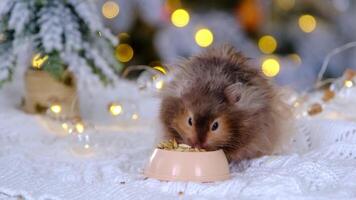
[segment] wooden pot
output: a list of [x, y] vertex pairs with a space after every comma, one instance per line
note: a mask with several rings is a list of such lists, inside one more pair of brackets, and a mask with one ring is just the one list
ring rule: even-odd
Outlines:
[[25, 74], [25, 95], [23, 107], [26, 112], [31, 113], [43, 113], [47, 112], [51, 105], [60, 105], [61, 109], [58, 115], [62, 117], [68, 117], [68, 118], [80, 116], [78, 99], [76, 89], [76, 82], [72, 73], [66, 72], [67, 73], [65, 81], [59, 81], [54, 78], [48, 73], [44, 71], [28, 69]]

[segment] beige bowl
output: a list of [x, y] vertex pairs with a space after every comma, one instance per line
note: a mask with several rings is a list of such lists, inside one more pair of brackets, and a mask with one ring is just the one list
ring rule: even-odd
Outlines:
[[146, 177], [169, 181], [184, 181], [205, 182], [220, 181], [224, 180], [229, 179], [230, 176], [228, 162], [225, 155], [223, 151], [221, 150], [206, 152], [185, 152], [171, 151], [159, 149], [155, 149], [151, 156], [147, 166], [144, 171], [144, 174]]

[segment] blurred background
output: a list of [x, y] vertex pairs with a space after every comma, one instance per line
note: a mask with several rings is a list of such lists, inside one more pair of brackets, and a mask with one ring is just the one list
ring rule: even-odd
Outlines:
[[[106, 26], [119, 38], [120, 43], [116, 47], [115, 52], [116, 58], [126, 67], [134, 65], [147, 65], [155, 67], [174, 62], [181, 57], [190, 56], [212, 45], [227, 43], [231, 44], [253, 60], [262, 70], [265, 75], [274, 79], [278, 84], [291, 86], [298, 90], [306, 89], [315, 83], [319, 71], [326, 55], [335, 48], [356, 40], [356, 2], [349, 0], [228, 0], [199, 0], [99, 0], [96, 4]], [[356, 68], [356, 49], [350, 49], [333, 57], [323, 78], [340, 77], [346, 68]]]

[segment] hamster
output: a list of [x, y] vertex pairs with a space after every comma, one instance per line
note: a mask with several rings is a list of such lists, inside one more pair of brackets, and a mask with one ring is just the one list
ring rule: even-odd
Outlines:
[[203, 148], [210, 151], [219, 149], [223, 150], [230, 161], [238, 161], [274, 153], [281, 140], [283, 132], [283, 125], [288, 121], [288, 108], [281, 100], [274, 85], [257, 69], [252, 67], [248, 63], [249, 59], [229, 45], [209, 48], [200, 54], [184, 60], [169, 68], [170, 79], [165, 85], [161, 94], [160, 117], [165, 139], [175, 139], [180, 143], [184, 143], [199, 148]]

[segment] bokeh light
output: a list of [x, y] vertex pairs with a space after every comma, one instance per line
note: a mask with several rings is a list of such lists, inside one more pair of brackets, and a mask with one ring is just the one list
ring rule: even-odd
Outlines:
[[47, 55], [42, 57], [41, 58], [41, 54], [36, 54], [32, 59], [32, 67], [38, 69], [40, 69], [44, 63], [48, 58], [48, 56]]
[[278, 74], [280, 70], [280, 66], [279, 61], [275, 58], [268, 58], [264, 60], [262, 64], [262, 71], [265, 76], [269, 77], [273, 77], [277, 75], [279, 75]]
[[182, 9], [178, 9], [174, 11], [171, 16], [171, 20], [172, 24], [176, 26], [177, 27], [182, 27], [186, 26], [189, 22], [190, 18], [189, 14], [186, 10]]
[[50, 111], [56, 114], [57, 114], [61, 113], [62, 109], [61, 105], [57, 104], [54, 104], [50, 106]]
[[304, 32], [309, 33], [315, 30], [317, 22], [316, 21], [315, 17], [311, 16], [313, 15], [304, 15], [300, 16], [299, 20], [298, 21], [300, 29]]
[[214, 38], [213, 34], [209, 29], [203, 28], [198, 30], [195, 35], [195, 40], [198, 45], [202, 47], [207, 47], [212, 44]]
[[261, 2], [254, 0], [245, 0], [243, 1], [239, 1], [237, 8], [235, 11], [237, 13], [235, 13], [242, 27], [243, 28], [249, 32], [256, 32], [259, 30], [266, 18], [265, 11], [264, 12], [265, 7]]
[[115, 51], [117, 59], [122, 62], [126, 62], [130, 61], [133, 58], [134, 52], [131, 46], [127, 44], [121, 44], [116, 47], [116, 53]]
[[80, 122], [79, 122], [75, 124], [75, 127], [78, 133], [83, 133], [84, 131], [84, 124]]
[[65, 132], [69, 134], [72, 134], [74, 130], [73, 131], [74, 128], [71, 123], [69, 123], [65, 122], [61, 124], [62, 127]]
[[345, 80], [344, 84], [346, 88], [347, 87], [349, 88], [353, 86], [353, 82], [350, 80]]
[[104, 17], [108, 19], [112, 19], [116, 17], [119, 13], [120, 9], [119, 6], [116, 2], [112, 1], [108, 1], [104, 3], [102, 7], [102, 13]]
[[123, 110], [121, 105], [116, 103], [111, 103], [109, 106], [109, 112], [114, 116], [116, 116], [122, 113]]
[[69, 127], [67, 123], [62, 123], [62, 125], [61, 125], [63, 129], [67, 131]]
[[295, 0], [276, 0], [276, 4], [283, 10], [287, 11], [293, 8], [295, 4]]
[[277, 46], [277, 42], [275, 38], [273, 36], [269, 35], [265, 35], [259, 39], [258, 45], [260, 49], [263, 53], [268, 54], [272, 53], [276, 50]]

